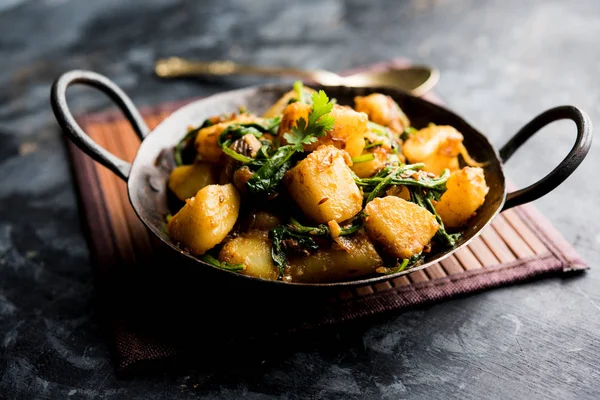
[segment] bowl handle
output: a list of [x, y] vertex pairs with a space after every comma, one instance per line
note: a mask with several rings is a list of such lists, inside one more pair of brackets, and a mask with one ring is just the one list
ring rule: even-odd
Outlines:
[[66, 91], [69, 86], [77, 83], [93, 87], [108, 95], [121, 109], [141, 140], [150, 132], [139, 112], [130, 99], [118, 86], [107, 78], [94, 72], [79, 70], [74, 70], [61, 75], [54, 83], [51, 90], [51, 104], [56, 118], [66, 136], [83, 151], [92, 158], [112, 171], [123, 180], [127, 181], [132, 164], [117, 157], [99, 145], [83, 131], [72, 115], [66, 100]]
[[526, 125], [509, 140], [500, 150], [500, 156], [503, 162], [507, 161], [520, 146], [524, 144], [527, 140], [545, 126], [553, 122], [564, 119], [572, 120], [576, 124], [577, 130], [576, 141], [569, 153], [556, 168], [543, 178], [527, 187], [507, 194], [505, 203], [502, 211], [526, 203], [533, 201], [547, 194], [558, 186], [577, 169], [588, 153], [592, 142], [592, 124], [587, 114], [575, 106], [560, 106], [546, 111], [539, 115]]

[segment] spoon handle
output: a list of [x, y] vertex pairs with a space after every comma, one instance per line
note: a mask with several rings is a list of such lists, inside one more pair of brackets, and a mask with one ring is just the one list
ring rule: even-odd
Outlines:
[[275, 77], [286, 76], [292, 76], [326, 85], [342, 84], [343, 78], [338, 75], [328, 71], [322, 70], [306, 70], [294, 68], [254, 66], [238, 64], [231, 61], [217, 61], [207, 62], [191, 61], [176, 57], [165, 58], [158, 60], [155, 65], [155, 71], [158, 76], [162, 78], [168, 78], [187, 77], [199, 75], [225, 76], [232, 75], [255, 75]]

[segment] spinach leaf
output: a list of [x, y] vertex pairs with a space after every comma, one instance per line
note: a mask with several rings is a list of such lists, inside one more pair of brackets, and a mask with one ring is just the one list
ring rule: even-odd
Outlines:
[[285, 241], [290, 239], [295, 241], [300, 248], [306, 251], [315, 251], [319, 248], [316, 242], [310, 237], [297, 234], [289, 230], [289, 228], [285, 226], [280, 226], [270, 230], [270, 236], [273, 242], [271, 253], [271, 256], [274, 262], [278, 266], [280, 273], [280, 277], [283, 276], [287, 260], [286, 247]]
[[438, 200], [441, 195], [446, 189], [446, 183], [451, 173], [447, 170], [439, 177], [430, 177], [419, 173], [415, 179], [414, 175], [425, 166], [421, 162], [419, 164], [412, 164], [395, 167], [387, 167], [371, 178], [362, 178], [354, 177], [356, 184], [362, 187], [365, 194], [367, 203], [371, 201], [376, 197], [381, 195], [389, 185], [404, 185], [410, 188], [414, 187], [426, 189], [433, 195], [433, 199]]
[[275, 153], [261, 163], [253, 163], [254, 166], [260, 165], [260, 167], [247, 182], [248, 189], [254, 194], [264, 193], [268, 195], [273, 194], [275, 190], [281, 182], [286, 171], [291, 166], [290, 159], [295, 153], [294, 146], [280, 146]]
[[184, 164], [184, 158], [183, 154], [186, 149], [191, 143], [195, 142], [198, 133], [201, 129], [215, 125], [210, 119], [206, 119], [201, 125], [196, 128], [190, 130], [178, 144], [174, 148], [174, 158], [176, 166], [180, 166]]
[[[287, 225], [288, 229], [298, 234], [301, 234], [313, 236], [318, 236], [331, 237], [331, 232], [327, 224], [321, 224], [315, 227], [305, 226], [292, 217], [290, 220], [290, 224]], [[364, 224], [362, 216], [362, 213], [354, 217], [350, 225], [342, 227], [341, 230], [340, 236], [345, 236], [350, 235], [358, 231]]]
[[421, 252], [407, 259], [402, 259], [402, 261], [398, 260], [396, 265], [397, 266], [393, 268], [381, 267], [377, 268], [376, 272], [388, 275], [400, 272], [404, 270], [408, 267], [413, 265], [420, 260], [421, 256]]
[[400, 136], [401, 141], [402, 140], [405, 141], [415, 134], [418, 130], [415, 128], [410, 126], [405, 128]]
[[375, 157], [373, 153], [365, 153], [367, 154], [363, 154], [357, 157], [352, 157], [351, 159], [354, 164], [359, 163], [367, 162], [373, 160]]
[[442, 244], [451, 247], [455, 246], [457, 241], [461, 235], [460, 233], [450, 234], [446, 231], [443, 221], [437, 212], [432, 202], [435, 198], [434, 192], [430, 191], [426, 191], [422, 188], [411, 188], [411, 201], [428, 210], [435, 216], [440, 227], [434, 237]]
[[242, 264], [233, 264], [223, 261], [217, 259], [210, 254], [206, 253], [199, 258], [209, 264], [219, 268], [231, 271], [243, 271], [246, 267]]

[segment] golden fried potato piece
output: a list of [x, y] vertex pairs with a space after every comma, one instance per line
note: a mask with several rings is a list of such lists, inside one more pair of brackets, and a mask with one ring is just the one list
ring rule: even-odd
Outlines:
[[169, 234], [174, 241], [178, 242], [192, 253], [197, 255], [201, 255], [221, 242], [231, 230], [235, 224], [239, 214], [240, 200], [239, 194], [232, 184], [226, 185], [208, 185], [197, 192], [196, 196], [186, 200], [186, 205], [173, 216], [168, 225]]
[[454, 128], [450, 126], [442, 126], [432, 125], [418, 131], [408, 139], [404, 144], [402, 150], [409, 163], [425, 163], [425, 171], [433, 173], [440, 176], [447, 167], [451, 172], [459, 168], [458, 156], [462, 147], [463, 135]]
[[440, 227], [434, 215], [424, 208], [395, 196], [388, 196], [381, 198], [377, 198], [367, 204], [365, 208], [365, 226], [371, 239], [384, 245], [387, 252], [399, 258], [409, 258], [422, 252], [424, 248], [431, 240]]
[[241, 273], [247, 275], [270, 280], [276, 280], [280, 274], [278, 268], [274, 263], [271, 257], [271, 251], [272, 241], [268, 237], [268, 231], [252, 231], [229, 241], [224, 245], [219, 254], [219, 259], [233, 264], [243, 264], [245, 268]]
[[[366, 114], [357, 112], [348, 107], [335, 105], [329, 115], [333, 117], [335, 121], [332, 129], [314, 143], [304, 146], [304, 151], [313, 151], [322, 145], [332, 145], [339, 149], [345, 150], [352, 158], [361, 155], [365, 145], [364, 140], [365, 133], [368, 131], [368, 119]], [[292, 103], [285, 108], [282, 118], [278, 133], [281, 143], [286, 144], [284, 134], [291, 131], [291, 128], [297, 126], [297, 119], [302, 118], [308, 121], [308, 116], [311, 106], [303, 103]]]
[[168, 186], [171, 191], [182, 201], [194, 196], [197, 192], [205, 186], [218, 183], [218, 173], [212, 165], [205, 163], [198, 163], [191, 165], [185, 165], [179, 166], [172, 170], [169, 177]]
[[363, 178], [371, 177], [372, 176], [384, 167], [388, 159], [389, 151], [381, 147], [375, 147], [371, 153], [373, 154], [374, 158], [371, 160], [363, 162], [354, 162], [351, 168], [358, 177]]
[[316, 253], [306, 256], [294, 257], [290, 257], [284, 276], [290, 276], [293, 282], [326, 282], [350, 280], [353, 278], [372, 273], [383, 263], [381, 258], [375, 248], [363, 231], [351, 236], [343, 238], [349, 243], [344, 249], [334, 247], [329, 249], [320, 249]]
[[285, 180], [289, 193], [300, 207], [306, 216], [319, 223], [326, 223], [331, 220], [341, 222], [353, 217], [361, 211], [362, 203], [362, 194], [354, 181], [352, 172], [349, 167], [352, 163], [347, 153], [328, 144], [318, 148], [286, 173]]
[[410, 121], [395, 101], [389, 96], [378, 93], [374, 93], [367, 96], [356, 96], [354, 99], [356, 111], [366, 113], [371, 121], [389, 128], [398, 134], [402, 133], [404, 129], [410, 126]]
[[195, 147], [198, 154], [202, 160], [211, 163], [223, 163], [225, 155], [217, 144], [217, 140], [220, 134], [230, 125], [237, 123], [245, 123], [260, 122], [262, 119], [253, 115], [243, 113], [227, 121], [218, 123], [209, 127], [203, 128], [198, 133], [195, 142]]
[[[277, 102], [273, 104], [271, 108], [264, 113], [263, 118], [272, 118], [283, 114], [284, 109], [287, 107], [291, 100], [298, 100], [297, 94], [295, 90], [291, 90], [283, 95]], [[308, 87], [304, 86], [303, 89], [304, 90], [303, 95], [308, 97], [316, 91]]]
[[447, 190], [442, 196], [440, 200], [435, 207], [445, 226], [451, 228], [456, 228], [463, 225], [474, 215], [476, 211], [484, 202], [489, 189], [486, 183], [483, 169], [476, 167], [466, 167], [458, 171], [453, 172], [446, 184]]

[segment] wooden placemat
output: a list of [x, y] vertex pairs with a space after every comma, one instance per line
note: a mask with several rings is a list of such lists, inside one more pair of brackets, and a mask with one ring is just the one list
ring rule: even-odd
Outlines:
[[[165, 327], [181, 316], [172, 309], [181, 309], [180, 302], [198, 304], [202, 300], [178, 298], [182, 285], [191, 284], [196, 292], [208, 293], [209, 287], [218, 288], [219, 282], [191, 282], [188, 277], [180, 278], [176, 264], [180, 260], [162, 253], [161, 246], [147, 231], [130, 206], [125, 183], [104, 167], [94, 162], [69, 142], [69, 149], [83, 217], [102, 302], [110, 305], [105, 308], [109, 336], [113, 341], [118, 371], [127, 371], [153, 360], [158, 361], [189, 353], [189, 343]], [[271, 332], [309, 328], [347, 321], [392, 310], [398, 310], [543, 276], [587, 269], [586, 265], [571, 247], [543, 216], [529, 204], [503, 212], [468, 246], [436, 265], [383, 283], [351, 289], [343, 289], [312, 302], [310, 307], [302, 304], [302, 310], [287, 318], [284, 325], [265, 328]], [[79, 122], [91, 138], [120, 158], [132, 161], [140, 143], [128, 123], [113, 111], [80, 118]], [[154, 127], [180, 104], [150, 107], [142, 112], [150, 128]], [[215, 319], [218, 312], [202, 317], [205, 322]], [[162, 287], [171, 283], [175, 289], [171, 292]], [[219, 288], [224, 292], [234, 293], [234, 288]], [[158, 313], [170, 321], [159, 322]], [[171, 293], [157, 300], [157, 293]], [[154, 287], [149, 283], [148, 276], [154, 276]], [[184, 313], [195, 313], [196, 307]], [[178, 277], [174, 281], [170, 271]], [[220, 321], [218, 325], [229, 326]]]

